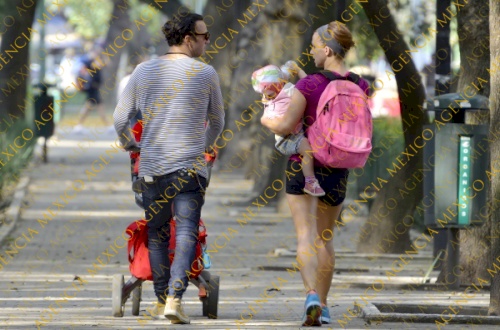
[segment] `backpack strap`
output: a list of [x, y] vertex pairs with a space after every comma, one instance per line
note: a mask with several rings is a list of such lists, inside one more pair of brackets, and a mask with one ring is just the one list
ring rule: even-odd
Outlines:
[[331, 71], [323, 70], [318, 73], [322, 74], [325, 77], [331, 81], [338, 80], [347, 80], [352, 82], [358, 85], [358, 82], [360, 78], [357, 74], [350, 72], [348, 76], [344, 77], [340, 77], [334, 74]]

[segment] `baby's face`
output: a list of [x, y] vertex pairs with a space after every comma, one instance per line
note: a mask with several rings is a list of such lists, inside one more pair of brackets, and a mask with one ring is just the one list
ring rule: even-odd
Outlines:
[[271, 84], [265, 87], [263, 91], [264, 94], [267, 99], [274, 99], [279, 93], [282, 89], [283, 88], [283, 84], [281, 83], [274, 83], [276, 84]]
[[274, 99], [277, 95], [278, 94], [274, 91], [270, 90], [265, 89], [267, 90], [264, 90], [264, 94], [267, 99]]

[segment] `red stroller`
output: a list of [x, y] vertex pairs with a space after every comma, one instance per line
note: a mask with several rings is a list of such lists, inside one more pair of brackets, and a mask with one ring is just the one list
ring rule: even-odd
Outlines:
[[[113, 275], [112, 294], [112, 309], [114, 317], [123, 317], [125, 304], [132, 293], [132, 315], [139, 315], [141, 297], [142, 295], [142, 283], [147, 280], [152, 280], [152, 272], [150, 268], [148, 251], [147, 246], [147, 231], [146, 220], [138, 220], [131, 223], [127, 228], [126, 233], [129, 235], [128, 248], [129, 267], [132, 277], [124, 284], [124, 276], [120, 274]], [[200, 229], [196, 249], [195, 259], [191, 266], [189, 281], [196, 286], [199, 290], [198, 296], [202, 303], [202, 311], [203, 315], [213, 319], [217, 318], [220, 276], [212, 276], [205, 268], [205, 264], [210, 262], [203, 253], [206, 243], [206, 229], [201, 218], [199, 224]], [[140, 157], [139, 152], [130, 152], [131, 164], [132, 183], [138, 180], [138, 172]], [[171, 264], [174, 258], [175, 244], [175, 218], [172, 218], [170, 224], [169, 257]], [[139, 121], [133, 129], [136, 139], [139, 143], [142, 131], [142, 126]], [[143, 208], [142, 197], [138, 190], [134, 189], [136, 202], [137, 205]]]

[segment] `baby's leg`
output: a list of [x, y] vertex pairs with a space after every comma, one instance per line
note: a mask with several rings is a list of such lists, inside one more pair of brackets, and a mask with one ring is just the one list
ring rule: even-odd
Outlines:
[[305, 179], [304, 192], [312, 196], [325, 196], [325, 191], [320, 187], [319, 183], [314, 174], [314, 159], [312, 155], [312, 148], [308, 142], [307, 138], [303, 138], [299, 146], [298, 150], [302, 157], [302, 169]]
[[312, 150], [312, 148], [309, 143], [307, 139], [307, 138], [304, 137], [298, 147], [298, 152], [301, 154], [302, 158], [302, 170], [305, 177], [309, 177], [313, 176], [314, 178], [314, 160]]

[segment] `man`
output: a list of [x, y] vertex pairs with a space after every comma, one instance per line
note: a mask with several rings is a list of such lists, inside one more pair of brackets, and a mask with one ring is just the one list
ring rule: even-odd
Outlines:
[[[207, 179], [207, 167], [199, 165], [206, 150], [211, 150], [224, 125], [224, 110], [218, 75], [212, 67], [194, 59], [202, 55], [209, 40], [210, 35], [201, 15], [190, 13], [166, 23], [162, 29], [170, 48], [165, 55], [142, 63], [134, 70], [114, 112], [115, 128], [126, 151], [138, 148], [128, 126], [129, 121], [141, 110], [143, 117], [143, 130], [140, 143], [141, 157], [139, 175], [144, 181], [143, 197], [146, 217], [148, 221], [148, 246], [155, 293], [158, 299], [157, 311], [163, 314], [174, 323], [187, 324], [190, 320], [183, 310], [181, 300], [188, 284], [188, 277], [195, 254], [195, 247], [198, 234], [198, 227]], [[174, 262], [170, 265], [168, 253], [169, 222], [174, 214], [176, 218], [176, 245]]]

